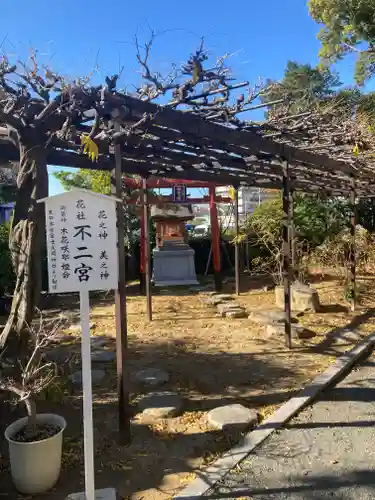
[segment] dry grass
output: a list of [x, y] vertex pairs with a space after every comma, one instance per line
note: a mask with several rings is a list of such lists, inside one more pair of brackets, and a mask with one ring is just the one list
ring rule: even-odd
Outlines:
[[[153, 300], [154, 308], [154, 322], [148, 323], [146, 319], [146, 302], [144, 297], [135, 296], [128, 299], [129, 352], [129, 367], [131, 371], [150, 366], [166, 370], [172, 377], [164, 389], [180, 392], [186, 399], [185, 411], [180, 417], [154, 422], [145, 421], [141, 416], [134, 416], [132, 427], [132, 444], [128, 448], [116, 445], [117, 412], [115, 386], [115, 365], [108, 367], [105, 384], [95, 391], [95, 418], [98, 480], [98, 487], [115, 486], [124, 497], [144, 498], [148, 500], [163, 500], [169, 498], [194, 477], [196, 471], [204, 467], [232, 444], [238, 436], [225, 435], [210, 428], [206, 421], [206, 414], [209, 409], [231, 402], [238, 402], [257, 409], [264, 418], [324, 369], [344, 351], [352, 346], [354, 340], [334, 342], [332, 331], [351, 324], [362, 337], [374, 329], [375, 320], [367, 311], [375, 304], [371, 281], [362, 281], [363, 300], [356, 314], [346, 312], [342, 286], [336, 279], [326, 279], [313, 284], [318, 288], [323, 308], [320, 314], [305, 314], [299, 321], [317, 333], [317, 337], [299, 342], [291, 352], [283, 346], [283, 339], [265, 339], [265, 328], [244, 319], [229, 320], [217, 317], [215, 311], [202, 302], [198, 295], [155, 296]], [[54, 498], [63, 500], [65, 493], [82, 489], [81, 394], [66, 395], [63, 404], [55, 407], [56, 411], [66, 416], [69, 423], [65, 447], [63, 473]], [[93, 307], [94, 334], [115, 337], [114, 305], [101, 303]], [[247, 283], [253, 290], [243, 294], [238, 299], [248, 310], [272, 308], [274, 303], [273, 292], [263, 292], [255, 281]], [[134, 402], [141, 392], [139, 388], [131, 386], [132, 396]], [[70, 349], [80, 350], [73, 337]], [[47, 401], [46, 408], [53, 409], [53, 405]], [[225, 291], [232, 291], [230, 284]]]

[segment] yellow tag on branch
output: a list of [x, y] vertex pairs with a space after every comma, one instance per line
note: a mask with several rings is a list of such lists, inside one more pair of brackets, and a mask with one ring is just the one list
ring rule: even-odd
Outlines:
[[233, 201], [235, 198], [235, 189], [234, 187], [230, 187], [229, 190], [229, 196]]
[[81, 135], [81, 143], [84, 147], [84, 153], [90, 158], [92, 162], [97, 161], [98, 159], [99, 154], [98, 147], [94, 141], [87, 135]]
[[358, 157], [359, 155], [359, 151], [360, 153], [359, 149], [358, 144], [356, 144], [353, 149], [353, 152], [354, 156]]

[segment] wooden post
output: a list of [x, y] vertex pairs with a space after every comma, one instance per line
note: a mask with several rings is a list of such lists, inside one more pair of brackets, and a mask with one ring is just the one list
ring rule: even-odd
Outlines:
[[296, 246], [295, 230], [294, 215], [294, 209], [295, 193], [292, 183], [290, 186], [290, 230], [289, 234], [291, 249], [291, 270], [292, 280], [295, 281], [297, 277]]
[[[140, 217], [140, 291], [141, 295], [146, 295], [146, 268], [145, 249], [146, 243], [145, 239], [145, 235], [147, 230], [145, 227], [145, 220], [143, 211], [142, 209], [142, 213]], [[143, 202], [143, 195], [142, 197], [142, 204]]]
[[147, 316], [149, 321], [152, 321], [152, 300], [151, 277], [151, 256], [150, 249], [149, 214], [148, 198], [147, 183], [147, 179], [143, 177], [142, 181], [143, 203], [143, 209], [144, 231], [145, 231], [144, 238], [145, 242], [144, 247], [145, 262], [146, 268], [146, 285], [147, 307]]
[[357, 217], [356, 194], [356, 190], [355, 179], [353, 178], [351, 183], [350, 202], [351, 209], [350, 224], [350, 256], [349, 254], [350, 266], [349, 274], [351, 297], [350, 296], [351, 305], [351, 309], [354, 313], [356, 305], [356, 227]]
[[[119, 436], [120, 444], [126, 445], [130, 444], [130, 412], [126, 365], [127, 351], [127, 323], [125, 261], [124, 234], [124, 210], [121, 203], [117, 203], [116, 210], [117, 220], [118, 242], [119, 280], [118, 288], [115, 292], [116, 337], [117, 382], [118, 406]], [[115, 144], [115, 188], [112, 182], [112, 188], [117, 198], [122, 199], [122, 148], [120, 144]], [[117, 122], [115, 126], [118, 131], [120, 127]]]
[[209, 187], [210, 212], [211, 228], [212, 248], [213, 262], [215, 291], [221, 291], [222, 287], [221, 265], [220, 244], [220, 233], [217, 214], [216, 197], [216, 192], [215, 187]]
[[286, 345], [290, 350], [292, 347], [291, 324], [291, 284], [290, 251], [290, 240], [289, 236], [290, 218], [290, 190], [289, 167], [288, 161], [284, 159], [283, 164], [283, 240], [283, 271], [284, 293], [285, 328], [285, 335]]
[[240, 269], [239, 248], [239, 244], [238, 240], [239, 236], [239, 194], [238, 189], [239, 188], [235, 187], [235, 207], [234, 205], [235, 213], [235, 230], [236, 234], [235, 253], [235, 278], [236, 294], [240, 296]]

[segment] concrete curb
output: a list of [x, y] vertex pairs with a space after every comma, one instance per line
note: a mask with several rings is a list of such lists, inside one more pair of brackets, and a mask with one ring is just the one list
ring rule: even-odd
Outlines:
[[368, 356], [375, 346], [375, 333], [372, 333], [351, 350], [344, 354], [324, 372], [316, 377], [310, 385], [303, 389], [299, 393], [284, 404], [262, 423], [244, 437], [241, 442], [208, 467], [204, 472], [197, 472], [198, 477], [179, 493], [172, 500], [192, 500], [202, 496], [218, 482], [231, 470], [276, 430], [280, 428], [298, 413], [325, 389], [334, 383], [348, 372], [356, 362], [363, 357]]

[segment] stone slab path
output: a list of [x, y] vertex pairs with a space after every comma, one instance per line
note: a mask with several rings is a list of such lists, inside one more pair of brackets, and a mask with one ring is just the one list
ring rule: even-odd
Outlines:
[[322, 500], [326, 499], [369, 500], [375, 498], [375, 359], [373, 355], [336, 387], [325, 392], [315, 404], [304, 411], [294, 419], [282, 430], [274, 434], [225, 477], [207, 496], [212, 499], [297, 500]]

